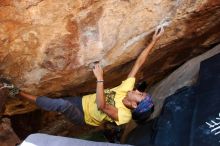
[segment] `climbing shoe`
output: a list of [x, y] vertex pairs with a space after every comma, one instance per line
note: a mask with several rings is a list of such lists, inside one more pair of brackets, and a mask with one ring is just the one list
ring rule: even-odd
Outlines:
[[0, 78], [0, 90], [4, 89], [8, 89], [8, 93], [10, 97], [15, 97], [18, 93], [19, 95], [20, 89], [18, 88], [7, 79], [5, 78]]

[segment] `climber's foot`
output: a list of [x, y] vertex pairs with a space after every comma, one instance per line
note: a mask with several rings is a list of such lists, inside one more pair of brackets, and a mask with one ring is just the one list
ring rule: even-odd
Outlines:
[[8, 90], [8, 94], [10, 97], [14, 97], [18, 94], [19, 94], [20, 91], [19, 88], [18, 88], [7, 79], [5, 78], [0, 78], [0, 90], [6, 90], [4, 89]]

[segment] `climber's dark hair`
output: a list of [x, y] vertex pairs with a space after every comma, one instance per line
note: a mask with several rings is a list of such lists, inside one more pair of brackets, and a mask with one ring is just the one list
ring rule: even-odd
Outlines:
[[142, 80], [136, 83], [138, 84], [135, 85], [135, 89], [136, 89], [141, 92], [145, 92], [148, 86], [147, 82]]

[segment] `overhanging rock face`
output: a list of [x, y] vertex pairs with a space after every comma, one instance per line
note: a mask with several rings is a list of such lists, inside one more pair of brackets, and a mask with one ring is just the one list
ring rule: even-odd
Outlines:
[[[159, 24], [168, 24], [164, 34], [151, 53], [142, 71], [140, 72], [139, 77], [146, 78], [150, 83], [154, 83], [162, 78], [175, 68], [190, 58], [207, 50], [214, 44], [220, 42], [220, 0], [191, 1], [187, 0], [158, 0], [154, 1], [132, 0], [61, 0], [57, 1], [45, 0], [32, 0], [16, 1], [4, 0], [0, 2], [0, 74], [9, 78], [21, 89], [36, 95], [46, 95], [61, 96], [94, 91], [95, 87], [93, 74], [89, 66], [95, 61], [100, 61], [104, 68], [105, 74], [106, 86], [110, 86], [119, 84], [122, 78], [125, 78], [131, 68], [133, 61], [149, 41], [154, 30]], [[32, 109], [25, 103], [23, 113]], [[16, 114], [16, 110], [13, 110], [12, 114]], [[117, 81], [112, 84], [112, 80]]]

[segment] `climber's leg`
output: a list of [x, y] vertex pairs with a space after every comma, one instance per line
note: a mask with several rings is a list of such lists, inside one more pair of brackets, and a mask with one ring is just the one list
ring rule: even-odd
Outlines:
[[56, 99], [49, 98], [45, 96], [40, 96], [36, 98], [36, 102], [37, 106], [38, 106], [43, 109], [49, 111], [54, 111], [63, 113], [67, 118], [76, 124], [83, 125], [85, 124], [84, 119], [84, 114], [82, 108], [82, 101], [81, 97], [70, 97], [72, 98], [74, 102], [69, 101], [62, 98]]
[[10, 80], [6, 79], [7, 78], [0, 77], [0, 90], [7, 90], [8, 92], [8, 96], [13, 97], [14, 97], [18, 94], [19, 94], [20, 91], [19, 88], [18, 88], [13, 84], [12, 84]]

